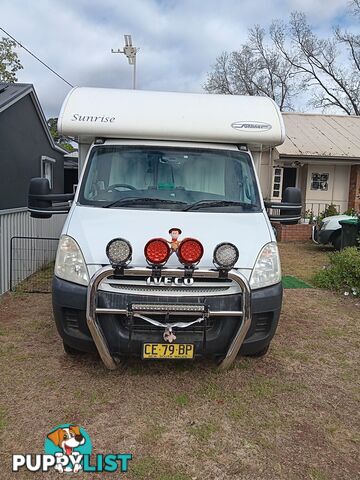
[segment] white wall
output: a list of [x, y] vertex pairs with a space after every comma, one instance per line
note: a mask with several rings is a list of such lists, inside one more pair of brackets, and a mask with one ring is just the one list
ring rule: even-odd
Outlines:
[[[350, 169], [350, 165], [328, 165], [324, 164], [320, 165], [308, 164], [308, 170], [306, 188], [306, 209], [313, 209], [315, 214], [318, 214], [317, 209], [324, 210], [324, 204], [333, 204], [339, 206], [340, 212], [341, 214], [347, 209], [348, 203]], [[311, 190], [312, 173], [329, 173], [328, 188], [326, 191], [322, 190]]]

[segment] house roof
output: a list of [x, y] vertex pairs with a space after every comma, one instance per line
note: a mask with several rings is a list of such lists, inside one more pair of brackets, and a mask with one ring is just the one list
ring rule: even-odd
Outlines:
[[0, 83], [0, 112], [27, 94], [30, 93], [33, 87], [31, 84], [7, 83]]
[[322, 158], [326, 157], [337, 158], [342, 158], [360, 160], [360, 116], [327, 115], [317, 114], [289, 113], [283, 113], [286, 133], [286, 138], [284, 143], [276, 148], [281, 157], [313, 157]]
[[36, 93], [32, 84], [12, 83], [0, 83], [0, 113], [24, 97], [24, 96], [29, 95], [34, 105], [36, 111], [39, 117], [50, 144], [53, 149], [61, 153], [67, 153], [67, 151], [56, 145], [50, 133], [46, 120]]

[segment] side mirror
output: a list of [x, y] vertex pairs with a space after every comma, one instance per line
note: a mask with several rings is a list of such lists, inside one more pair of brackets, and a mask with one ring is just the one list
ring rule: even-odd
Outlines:
[[293, 187], [289, 187], [285, 189], [283, 196], [282, 202], [265, 202], [265, 206], [267, 210], [270, 221], [275, 221], [279, 222], [283, 224], [297, 224], [301, 217], [302, 204], [301, 191], [300, 189]]
[[[50, 218], [54, 214], [60, 214], [67, 213], [70, 209], [70, 201], [74, 199], [74, 194], [52, 194], [51, 191], [48, 179], [44, 178], [32, 178], [30, 181], [28, 197], [28, 209], [30, 212], [32, 218]], [[54, 201], [55, 205], [52, 205]]]

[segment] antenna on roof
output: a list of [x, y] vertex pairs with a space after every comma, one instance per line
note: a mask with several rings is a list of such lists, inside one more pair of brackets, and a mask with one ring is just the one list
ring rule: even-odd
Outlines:
[[113, 53], [123, 53], [127, 57], [129, 64], [134, 66], [133, 71], [133, 89], [136, 89], [136, 55], [137, 53], [140, 49], [132, 45], [132, 39], [131, 35], [126, 34], [128, 35], [124, 35], [125, 45], [122, 50], [118, 49], [117, 50], [111, 49], [112, 54]]

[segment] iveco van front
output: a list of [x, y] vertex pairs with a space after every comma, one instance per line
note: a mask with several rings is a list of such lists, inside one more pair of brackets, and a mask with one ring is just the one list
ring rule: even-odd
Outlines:
[[[275, 237], [265, 209], [251, 151], [260, 151], [263, 145], [273, 145], [283, 142], [284, 133], [281, 116], [275, 104], [269, 99], [146, 92], [124, 92], [95, 89], [75, 89], [65, 101], [59, 121], [60, 130], [79, 136], [81, 142], [88, 144], [78, 187], [59, 242], [53, 287], [53, 304], [56, 323], [67, 352], [98, 351], [107, 368], [114, 368], [121, 359], [132, 355], [148, 359], [213, 357], [223, 369], [228, 367], [238, 354], [259, 356], [265, 354], [277, 327], [282, 303], [281, 269]], [[97, 116], [115, 118], [113, 123], [79, 122], [79, 118]]]

